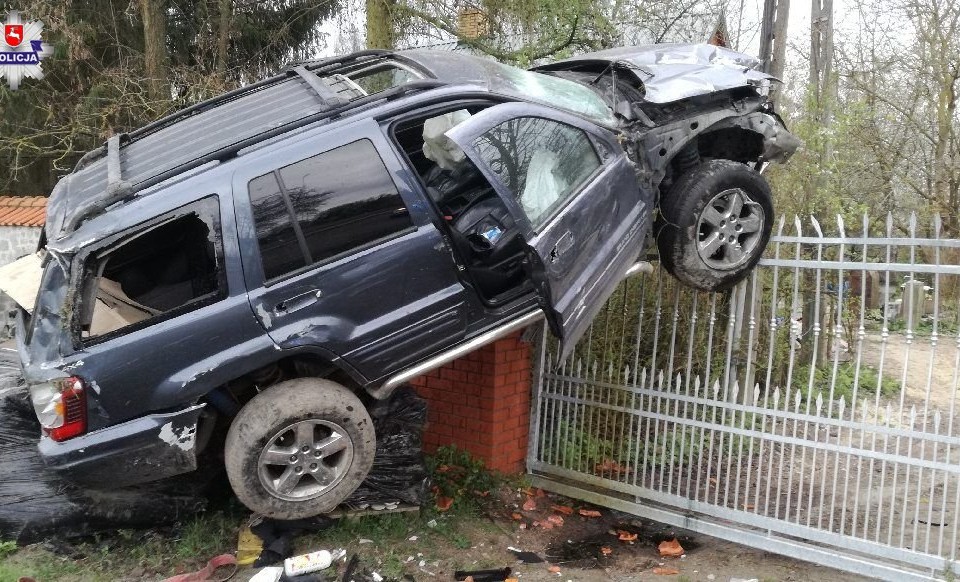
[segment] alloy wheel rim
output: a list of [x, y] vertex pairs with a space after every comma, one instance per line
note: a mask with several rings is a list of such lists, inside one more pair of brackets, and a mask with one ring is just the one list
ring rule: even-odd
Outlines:
[[344, 478], [353, 460], [354, 446], [347, 432], [338, 424], [326, 420], [308, 419], [293, 423], [281, 429], [270, 438], [258, 457], [258, 476], [263, 487], [272, 495], [280, 499], [290, 501], [304, 501], [318, 497], [336, 485]]
[[700, 213], [697, 226], [697, 250], [701, 259], [708, 267], [719, 270], [731, 270], [749, 262], [759, 247], [765, 217], [762, 207], [751, 199], [745, 191], [739, 188], [735, 188], [722, 191], [713, 197]]

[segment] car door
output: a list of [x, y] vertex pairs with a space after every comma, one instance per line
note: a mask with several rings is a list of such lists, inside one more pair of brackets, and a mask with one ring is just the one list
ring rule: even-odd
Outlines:
[[612, 133], [585, 120], [545, 107], [522, 103], [506, 103], [484, 110], [446, 133], [487, 178], [520, 225], [528, 246], [528, 269], [552, 332], [561, 340], [563, 355], [567, 355], [640, 253], [650, 218], [652, 196], [648, 190], [641, 190], [634, 166], [627, 158]]
[[388, 150], [377, 124], [372, 119], [361, 128], [346, 128], [276, 150], [235, 173], [234, 188], [245, 201], [237, 206], [245, 277], [251, 306], [265, 330], [281, 349], [325, 350], [328, 356], [337, 356], [367, 379], [379, 378], [458, 340], [465, 334], [463, 301], [465, 290], [441, 237], [415, 192], [394, 178], [395, 168], [387, 165], [379, 152]]

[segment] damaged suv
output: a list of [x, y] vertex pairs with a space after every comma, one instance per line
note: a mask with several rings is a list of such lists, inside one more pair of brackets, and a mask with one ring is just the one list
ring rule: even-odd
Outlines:
[[772, 214], [769, 188], [758, 171], [766, 162], [785, 160], [799, 145], [772, 110], [764, 89], [771, 81], [749, 57], [708, 45], [634, 47], [587, 55], [529, 72], [470, 55], [425, 50], [364, 52], [296, 65], [276, 76], [186, 109], [133, 132], [112, 137], [104, 146], [86, 155], [52, 192], [39, 252], [12, 269], [38, 272], [36, 280], [4, 279], [4, 288], [21, 303], [17, 346], [35, 410], [45, 431], [38, 446], [49, 467], [86, 486], [115, 488], [195, 470], [199, 463], [222, 462], [236, 494], [251, 510], [282, 519], [328, 512], [359, 485], [372, 465], [376, 437], [367, 407], [410, 379], [543, 318], [568, 350], [649, 243], [654, 222], [663, 265], [682, 280], [707, 290], [731, 287], [758, 259], [769, 236]]

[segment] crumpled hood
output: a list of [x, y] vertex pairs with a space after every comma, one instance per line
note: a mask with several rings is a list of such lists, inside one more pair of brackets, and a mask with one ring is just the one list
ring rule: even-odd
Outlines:
[[759, 70], [761, 63], [754, 57], [725, 48], [707, 44], [658, 44], [616, 48], [581, 55], [534, 68], [541, 71], [562, 70], [602, 70], [611, 63], [617, 63], [631, 70], [642, 83], [645, 90], [645, 100], [654, 103], [664, 103], [695, 96], [738, 87], [758, 85], [764, 81], [780, 82], [777, 79]]

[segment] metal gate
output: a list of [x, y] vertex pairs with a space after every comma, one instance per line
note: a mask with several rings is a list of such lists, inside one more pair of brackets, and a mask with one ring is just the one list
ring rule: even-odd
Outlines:
[[841, 219], [826, 236], [815, 219], [804, 229], [798, 220], [786, 230], [782, 219], [759, 267], [731, 292], [709, 294], [685, 289], [662, 271], [626, 279], [569, 358], [558, 362], [556, 345], [544, 334], [539, 342], [528, 468], [538, 486], [665, 523], [865, 575], [894, 580], [952, 578], [957, 572], [960, 490], [960, 421], [957, 408], [960, 350], [960, 240], [941, 238], [939, 219], [919, 227], [915, 216], [899, 231], [889, 216], [872, 237], [866, 216], [857, 236], [847, 235]]

